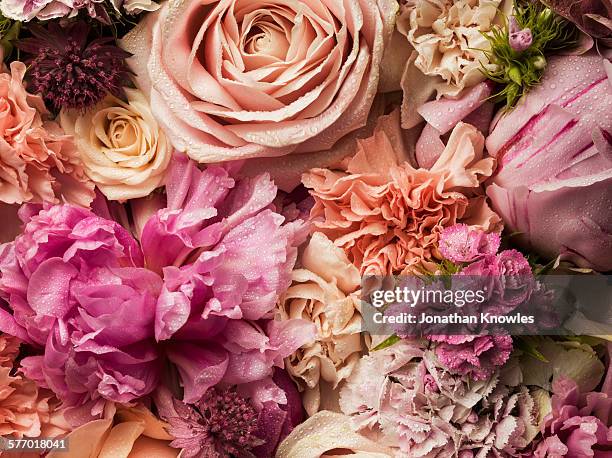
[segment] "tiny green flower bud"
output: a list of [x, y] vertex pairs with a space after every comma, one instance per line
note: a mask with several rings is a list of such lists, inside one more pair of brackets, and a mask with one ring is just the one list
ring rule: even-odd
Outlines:
[[509, 106], [513, 106], [520, 93], [520, 85], [516, 84], [511, 84], [507, 89], [506, 95], [507, 105]]
[[532, 59], [532, 63], [534, 67], [538, 70], [542, 70], [546, 67], [547, 63], [546, 59], [542, 56], [537, 56]]
[[539, 13], [538, 18], [538, 24], [542, 24], [548, 21], [553, 15], [553, 11], [549, 8], [545, 8]]
[[516, 66], [512, 66], [508, 71], [508, 77], [515, 83], [520, 86], [522, 85], [522, 75], [520, 69]]

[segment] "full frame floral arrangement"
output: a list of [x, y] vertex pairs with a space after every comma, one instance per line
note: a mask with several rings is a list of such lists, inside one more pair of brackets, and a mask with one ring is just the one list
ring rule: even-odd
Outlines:
[[[611, 1], [467, 0], [0, 0], [0, 407], [0, 456], [91, 458], [503, 458], [612, 458], [612, 335], [410, 334], [410, 330], [382, 335], [367, 331], [368, 293], [373, 278], [477, 277], [486, 281], [497, 308], [512, 310], [526, 300], [546, 316], [549, 293], [538, 278], [546, 273], [598, 277], [612, 271], [612, 11]], [[40, 444], [42, 439], [66, 440], [68, 451]]]

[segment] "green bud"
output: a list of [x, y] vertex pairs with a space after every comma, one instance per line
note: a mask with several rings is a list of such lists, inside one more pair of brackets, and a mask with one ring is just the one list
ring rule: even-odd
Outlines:
[[519, 96], [521, 90], [520, 85], [516, 84], [512, 84], [507, 87], [506, 98], [507, 102], [507, 106], [514, 106], [516, 100]]
[[547, 63], [546, 59], [542, 56], [537, 56], [532, 59], [532, 65], [538, 70], [542, 70], [546, 67]]
[[521, 71], [517, 66], [513, 66], [508, 70], [507, 74], [510, 79], [519, 86], [523, 85], [522, 84], [522, 76]]
[[537, 20], [538, 24], [543, 24], [549, 21], [553, 15], [553, 11], [549, 8], [544, 8], [539, 14]]

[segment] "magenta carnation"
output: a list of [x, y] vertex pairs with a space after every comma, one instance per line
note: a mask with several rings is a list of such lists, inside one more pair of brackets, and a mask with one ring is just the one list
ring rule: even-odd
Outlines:
[[67, 407], [86, 407], [81, 418], [100, 415], [105, 401], [128, 402], [150, 393], [157, 385], [164, 357], [177, 367], [186, 402], [196, 402], [209, 388], [221, 383], [236, 385], [254, 383], [271, 377], [273, 366], [283, 366], [283, 359], [314, 337], [314, 325], [303, 320], [274, 321], [273, 310], [280, 291], [288, 286], [299, 243], [305, 236], [305, 225], [300, 219], [287, 224], [272, 204], [277, 189], [266, 175], [236, 182], [224, 168], [214, 167], [201, 171], [183, 156], [176, 156], [167, 187], [168, 207], [157, 210], [134, 206], [134, 220], [142, 230], [142, 248], [128, 231], [111, 219], [122, 207], [105, 208], [99, 200], [94, 206], [102, 217], [87, 210], [67, 205], [22, 207], [20, 214], [26, 225], [23, 233], [0, 251], [0, 296], [8, 301], [8, 309], [0, 309], [0, 329], [42, 348], [41, 354], [23, 360], [27, 374], [55, 391]]
[[512, 337], [499, 335], [495, 336], [491, 335], [476, 336], [464, 335], [446, 335], [429, 336], [430, 340], [437, 343], [435, 350], [436, 355], [440, 362], [452, 372], [457, 374], [468, 375], [475, 380], [483, 380], [491, 376], [495, 369], [501, 366], [508, 360], [513, 348]]
[[610, 384], [605, 384], [603, 392], [580, 393], [577, 383], [567, 378], [556, 381], [553, 386], [552, 407], [552, 412], [545, 418], [542, 430], [543, 438], [541, 442], [537, 444], [533, 457], [538, 458], [589, 457], [606, 457], [612, 455], [612, 392]]
[[466, 262], [472, 262], [486, 255], [495, 255], [500, 245], [501, 240], [498, 233], [486, 233], [480, 229], [471, 227], [465, 224], [456, 224], [446, 228], [441, 232], [439, 242], [439, 249], [442, 255], [450, 261], [459, 263]]
[[502, 251], [496, 255], [488, 255], [466, 267], [461, 271], [461, 275], [470, 277], [470, 281], [480, 284], [480, 290], [485, 288], [489, 295], [486, 305], [488, 312], [500, 314], [510, 312], [520, 305], [526, 304], [536, 286], [536, 281], [528, 261], [523, 254], [516, 250], [512, 249]]

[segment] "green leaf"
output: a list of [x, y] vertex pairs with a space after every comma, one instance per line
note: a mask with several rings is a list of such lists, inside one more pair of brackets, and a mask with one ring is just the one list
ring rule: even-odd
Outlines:
[[389, 347], [393, 345], [401, 340], [401, 338], [394, 334], [389, 337], [382, 342], [371, 350], [372, 351], [376, 351], [384, 349]]
[[519, 338], [515, 338], [515, 344], [516, 348], [520, 349], [523, 353], [532, 357], [542, 362], [546, 363], [550, 362], [546, 358], [537, 348], [537, 344], [533, 341], [518, 337]]

